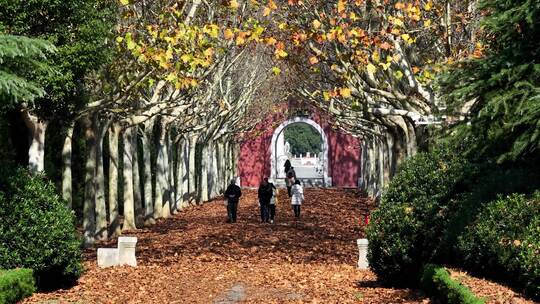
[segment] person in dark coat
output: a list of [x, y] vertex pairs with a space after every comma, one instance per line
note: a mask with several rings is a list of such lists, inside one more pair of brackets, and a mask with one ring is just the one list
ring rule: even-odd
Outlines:
[[289, 159], [288, 158], [285, 162], [284, 166], [284, 170], [285, 174], [287, 174], [291, 168], [292, 167], [291, 163]]
[[286, 184], [289, 198], [290, 197], [292, 196], [291, 190], [296, 180], [296, 174], [294, 169], [295, 168], [291, 166], [286, 175]]
[[236, 179], [232, 179], [230, 184], [226, 190], [224, 194], [225, 198], [227, 201], [227, 208], [228, 218], [227, 223], [235, 223], [237, 219], [237, 212], [239, 200], [242, 195], [241, 188], [236, 185]]
[[269, 206], [273, 195], [273, 191], [272, 187], [268, 181], [268, 178], [264, 178], [258, 190], [258, 195], [260, 207], [261, 217], [261, 222], [265, 223], [270, 221], [269, 210]]

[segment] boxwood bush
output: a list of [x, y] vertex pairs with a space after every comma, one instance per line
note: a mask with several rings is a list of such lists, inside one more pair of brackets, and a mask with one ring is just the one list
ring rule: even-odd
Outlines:
[[486, 205], [477, 218], [466, 230], [463, 236], [459, 237], [458, 246], [466, 267], [484, 275], [501, 279], [523, 288], [530, 295], [536, 298], [540, 298], [540, 191], [531, 196], [516, 194], [502, 197]]
[[7, 304], [16, 303], [24, 298], [29, 296], [33, 294], [36, 290], [34, 277], [31, 269], [15, 269], [13, 270], [0, 270], [0, 304]]
[[39, 287], [47, 289], [73, 283], [80, 275], [82, 270], [81, 259], [81, 241], [77, 234], [74, 223], [74, 216], [71, 211], [66, 208], [65, 204], [56, 193], [53, 185], [40, 176], [31, 176], [25, 169], [18, 169], [11, 172], [0, 172], [0, 219], [0, 268], [6, 269], [21, 268], [28, 268], [33, 269]]
[[446, 252], [448, 247], [445, 236], [448, 228], [448, 224], [452, 217], [459, 209], [459, 204], [454, 198], [456, 193], [462, 192], [468, 183], [467, 179], [474, 170], [457, 152], [441, 147], [429, 152], [419, 154], [404, 162], [383, 196], [379, 208], [374, 212], [367, 230], [367, 236], [370, 243], [368, 255], [370, 266], [382, 282], [387, 284], [401, 286], [413, 284], [418, 281], [423, 264], [432, 261], [442, 252]]
[[456, 304], [481, 304], [485, 303], [485, 300], [478, 298], [470, 289], [459, 282], [453, 279], [447, 269], [441, 266], [431, 264], [427, 264], [423, 269], [421, 280], [421, 287], [428, 295], [441, 303]]

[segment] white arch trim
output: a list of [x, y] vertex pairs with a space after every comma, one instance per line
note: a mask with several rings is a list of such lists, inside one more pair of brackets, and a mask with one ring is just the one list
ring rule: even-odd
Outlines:
[[322, 182], [325, 187], [332, 187], [332, 181], [329, 175], [329, 157], [328, 159], [329, 145], [328, 138], [322, 127], [316, 122], [308, 118], [300, 117], [295, 117], [284, 122], [274, 131], [272, 139], [270, 148], [271, 152], [271, 177], [274, 182], [278, 182], [278, 170], [282, 169], [278, 167], [278, 162], [276, 153], [277, 141], [284, 129], [293, 124], [299, 123], [303, 123], [307, 124], [311, 126], [320, 133], [323, 141], [322, 148], [322, 158], [321, 160], [323, 164], [323, 180]]

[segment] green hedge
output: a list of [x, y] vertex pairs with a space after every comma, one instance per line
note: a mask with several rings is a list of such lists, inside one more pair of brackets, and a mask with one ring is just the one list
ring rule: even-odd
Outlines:
[[33, 177], [25, 169], [19, 169], [11, 172], [0, 172], [0, 202], [0, 264], [0, 268], [4, 269], [27, 268], [33, 269], [39, 288], [49, 289], [71, 284], [75, 282], [82, 272], [82, 243], [75, 229], [74, 216], [57, 194], [53, 185], [40, 176]]
[[33, 275], [33, 271], [30, 269], [16, 269], [14, 270], [0, 270], [0, 304], [8, 304], [15, 303], [33, 294], [36, 290], [35, 283]]
[[504, 197], [500, 197], [495, 201], [488, 203], [472, 224], [468, 226], [464, 235], [459, 238], [458, 245], [464, 263], [467, 268], [479, 273], [507, 281], [516, 286], [523, 288], [527, 294], [538, 299], [540, 298], [540, 191], [531, 196], [520, 194], [515, 194]]
[[421, 280], [421, 286], [426, 293], [431, 297], [443, 303], [454, 304], [480, 304], [485, 303], [485, 301], [475, 296], [473, 292], [467, 287], [451, 278], [450, 273], [443, 267], [437, 266], [432, 264], [428, 264], [423, 269]]
[[469, 184], [466, 179], [470, 176], [473, 169], [467, 162], [462, 160], [457, 152], [444, 148], [440, 148], [427, 153], [420, 153], [404, 162], [398, 173], [391, 182], [381, 201], [380, 207], [373, 214], [367, 230], [367, 236], [370, 243], [368, 255], [369, 262], [371, 267], [383, 283], [398, 286], [412, 285], [416, 280], [409, 279], [413, 277], [418, 278], [421, 272], [421, 267], [426, 263], [432, 262], [436, 257], [447, 253], [450, 246], [445, 238], [450, 222], [459, 208], [459, 202], [453, 199], [456, 193], [463, 191], [465, 185]]

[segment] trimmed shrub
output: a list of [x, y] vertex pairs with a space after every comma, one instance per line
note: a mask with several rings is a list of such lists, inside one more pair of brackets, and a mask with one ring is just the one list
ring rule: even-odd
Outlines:
[[454, 304], [480, 304], [485, 303], [485, 301], [475, 296], [471, 290], [457, 281], [451, 278], [450, 273], [443, 267], [429, 264], [424, 267], [421, 279], [421, 286], [426, 293], [431, 297], [443, 303]]
[[466, 267], [478, 273], [505, 280], [518, 286], [525, 288], [526, 293], [540, 299], [540, 191], [531, 197], [521, 194], [514, 194], [506, 197], [502, 197], [486, 205], [477, 218], [466, 230], [463, 236], [459, 237], [458, 246]]
[[0, 268], [8, 269], [19, 268], [28, 268], [33, 269], [39, 287], [47, 289], [73, 283], [80, 276], [82, 269], [81, 261], [82, 243], [77, 234], [74, 223], [74, 216], [71, 211], [66, 208], [65, 204], [56, 193], [53, 185], [40, 176], [33, 177], [26, 170], [20, 169], [10, 173], [3, 172], [0, 177], [0, 207]]
[[8, 304], [15, 303], [33, 294], [36, 289], [32, 269], [16, 269], [14, 270], [0, 270], [0, 304]]
[[466, 180], [473, 171], [472, 167], [455, 152], [445, 148], [439, 148], [427, 153], [420, 153], [410, 159], [405, 161], [398, 173], [391, 182], [381, 201], [379, 209], [374, 212], [367, 230], [367, 236], [370, 243], [368, 255], [369, 262], [371, 267], [383, 283], [400, 286], [412, 285], [418, 280], [411, 280], [411, 276], [418, 279], [423, 264], [433, 261], [440, 253], [446, 253], [450, 245], [446, 243], [445, 235], [452, 217], [459, 209], [459, 203], [453, 199], [456, 193], [465, 191]]

